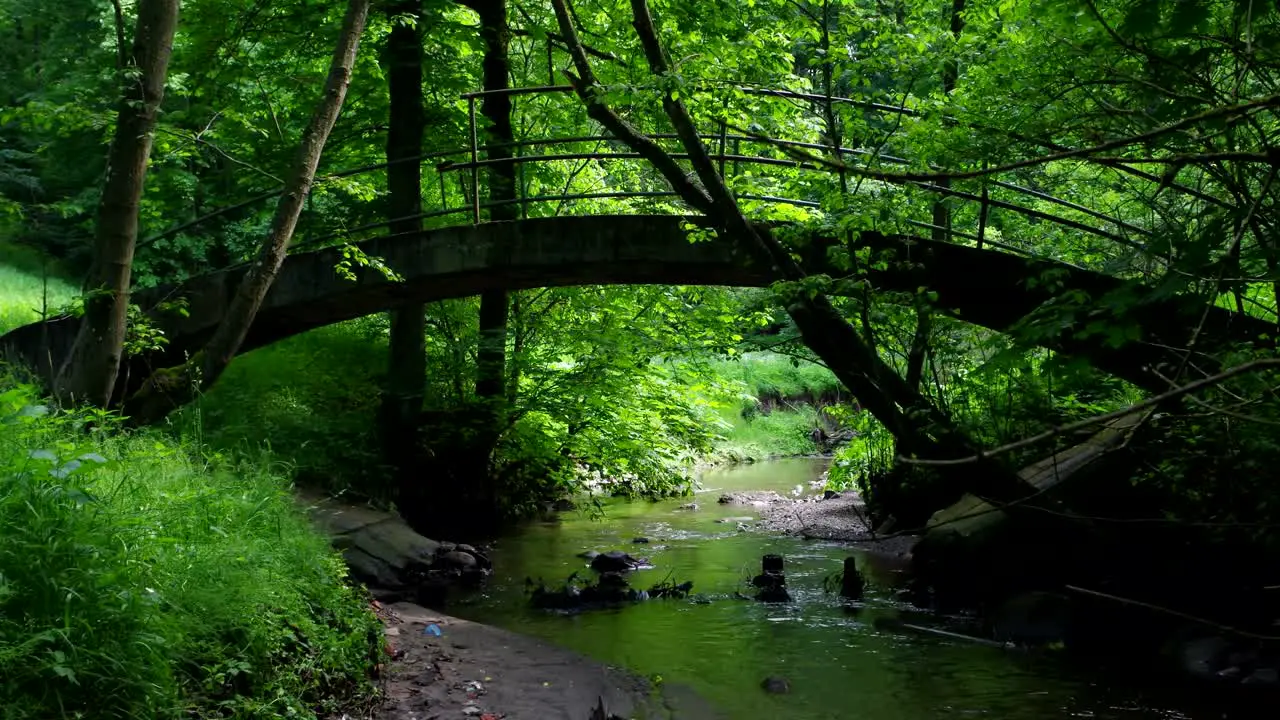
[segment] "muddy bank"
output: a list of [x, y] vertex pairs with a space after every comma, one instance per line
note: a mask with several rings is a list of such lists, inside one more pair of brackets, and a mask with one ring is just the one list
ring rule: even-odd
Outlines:
[[852, 543], [870, 551], [897, 556], [907, 556], [917, 537], [902, 536], [879, 540], [869, 528], [865, 505], [855, 492], [838, 493], [827, 497], [820, 493], [798, 498], [783, 496], [775, 492], [742, 492], [722, 495], [718, 502], [729, 505], [750, 507], [759, 514], [757, 529], [768, 532], [779, 533], [810, 539], [832, 540]]
[[635, 720], [721, 720], [726, 718], [691, 691], [666, 682], [658, 686], [624, 670], [603, 665], [571, 651], [501, 629], [458, 619], [405, 602], [380, 607], [379, 613], [387, 627], [387, 640], [395, 656], [385, 673], [387, 702], [372, 720], [586, 720], [602, 698], [608, 714]]

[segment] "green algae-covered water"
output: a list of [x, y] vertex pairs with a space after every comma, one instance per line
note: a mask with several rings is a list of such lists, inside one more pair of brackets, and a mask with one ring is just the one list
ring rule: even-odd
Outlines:
[[[870, 581], [866, 600], [852, 613], [836, 596], [823, 592], [823, 579], [839, 571], [850, 550], [839, 544], [769, 536], [756, 531], [739, 532], [735, 521], [717, 524], [716, 520], [753, 515], [749, 508], [717, 505], [716, 498], [726, 490], [776, 490], [784, 493], [816, 479], [826, 467], [822, 459], [789, 459], [708, 472], [703, 478], [696, 511], [678, 510], [688, 499], [659, 502], [609, 502], [604, 520], [594, 520], [581, 513], [565, 513], [560, 522], [534, 525], [498, 542], [494, 551], [495, 574], [484, 591], [450, 608], [454, 614], [544, 639], [641, 674], [689, 686], [733, 718], [805, 720], [920, 720], [930, 718], [994, 718], [1012, 720], [1056, 718], [1219, 718], [1245, 715], [1194, 711], [1195, 697], [1172, 688], [1140, 688], [1132, 681], [1110, 682], [1116, 672], [1074, 667], [1054, 653], [1013, 651], [909, 631], [877, 629], [876, 618], [911, 620], [941, 628], [961, 621], [928, 616], [892, 598], [897, 570], [890, 563], [859, 554], [859, 562]], [[632, 587], [645, 588], [666, 578], [694, 581], [694, 591], [712, 602], [657, 600], [617, 609], [564, 615], [530, 609], [524, 592], [526, 576], [556, 585], [574, 571], [590, 574], [580, 551], [618, 549], [651, 558], [656, 568], [632, 573]], [[793, 604], [772, 605], [734, 598], [767, 552], [783, 554]], [[785, 676], [793, 688], [789, 695], [767, 695], [759, 686], [765, 676]], [[651, 545], [632, 545], [633, 537], [649, 537]]]

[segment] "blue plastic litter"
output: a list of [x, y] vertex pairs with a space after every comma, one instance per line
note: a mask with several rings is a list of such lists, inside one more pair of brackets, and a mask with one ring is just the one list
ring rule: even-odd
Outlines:
[[442, 630], [436, 624], [432, 623], [426, 626], [423, 631], [424, 634], [429, 635], [437, 636], [438, 637], [443, 635]]

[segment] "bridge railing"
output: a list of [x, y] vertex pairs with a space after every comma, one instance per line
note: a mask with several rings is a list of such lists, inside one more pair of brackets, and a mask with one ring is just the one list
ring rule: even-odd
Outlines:
[[[492, 95], [523, 96], [564, 96], [580, 108], [570, 86], [552, 85], [468, 93], [460, 96], [467, 104], [468, 146], [430, 152], [415, 157], [353, 169], [329, 175], [326, 179], [346, 178], [381, 171], [398, 162], [418, 162], [436, 176], [429, 182], [439, 190], [439, 206], [408, 217], [385, 219], [302, 239], [293, 246], [300, 250], [340, 242], [408, 220], [427, 220], [459, 216], [471, 223], [485, 222], [484, 211], [513, 205], [521, 207], [521, 217], [527, 217], [532, 206], [547, 203], [568, 203], [587, 200], [678, 200], [676, 193], [663, 189], [634, 189], [596, 192], [568, 192], [526, 194], [523, 170], [529, 165], [573, 161], [643, 161], [638, 153], [622, 150], [582, 152], [573, 147], [586, 143], [621, 143], [611, 135], [584, 135], [525, 139], [499, 144], [482, 144], [477, 108], [479, 101]], [[954, 227], [939, 227], [923, 220], [905, 219], [904, 223], [927, 231], [940, 231], [954, 241], [966, 240], [1024, 254], [1036, 254], [1033, 248], [1021, 248], [991, 239], [984, 230], [992, 211], [1013, 213], [1141, 250], [1141, 238], [1150, 232], [1145, 228], [1084, 205], [1006, 180], [991, 178], [981, 182], [980, 193], [925, 181], [903, 181], [901, 185], [974, 204], [983, 219], [974, 233]], [[817, 142], [734, 133], [721, 121], [714, 132], [699, 134], [723, 177], [731, 181], [743, 166], [777, 167], [816, 173], [831, 173], [830, 168], [787, 154], [767, 154], [789, 149], [814, 155], [837, 156], [851, 167], [908, 166], [911, 160], [868, 148], [834, 147]], [[869, 114], [892, 114], [909, 119], [922, 116], [910, 108], [770, 88], [736, 87], [747, 95], [793, 103], [830, 103], [856, 108]], [[512, 200], [485, 201], [482, 197], [482, 172], [497, 164], [511, 164], [520, 174]], [[744, 192], [736, 195], [738, 199], [821, 210], [819, 196], [795, 197]], [[223, 214], [242, 209], [279, 195], [279, 191], [268, 192], [163, 232], [156, 238], [178, 233]], [[511, 158], [487, 159], [489, 149], [515, 150]], [[647, 136], [662, 142], [679, 141], [674, 133], [655, 133]], [[689, 156], [674, 142], [669, 154], [680, 161]], [[1072, 217], [1047, 210], [1046, 206], [1065, 208], [1077, 216]], [[992, 197], [992, 190], [1004, 191], [1006, 197]], [[1030, 200], [1035, 206], [1015, 202], [1014, 198]], [[449, 177], [453, 176], [457, 189], [451, 193]], [[1087, 222], [1084, 218], [1101, 221], [1101, 225]], [[451, 204], [455, 193], [460, 203]]]

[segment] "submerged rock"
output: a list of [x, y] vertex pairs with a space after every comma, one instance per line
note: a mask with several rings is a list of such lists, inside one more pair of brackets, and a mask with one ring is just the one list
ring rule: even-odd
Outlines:
[[787, 694], [792, 690], [788, 679], [776, 676], [768, 676], [761, 683], [761, 688], [766, 692], [772, 694]]

